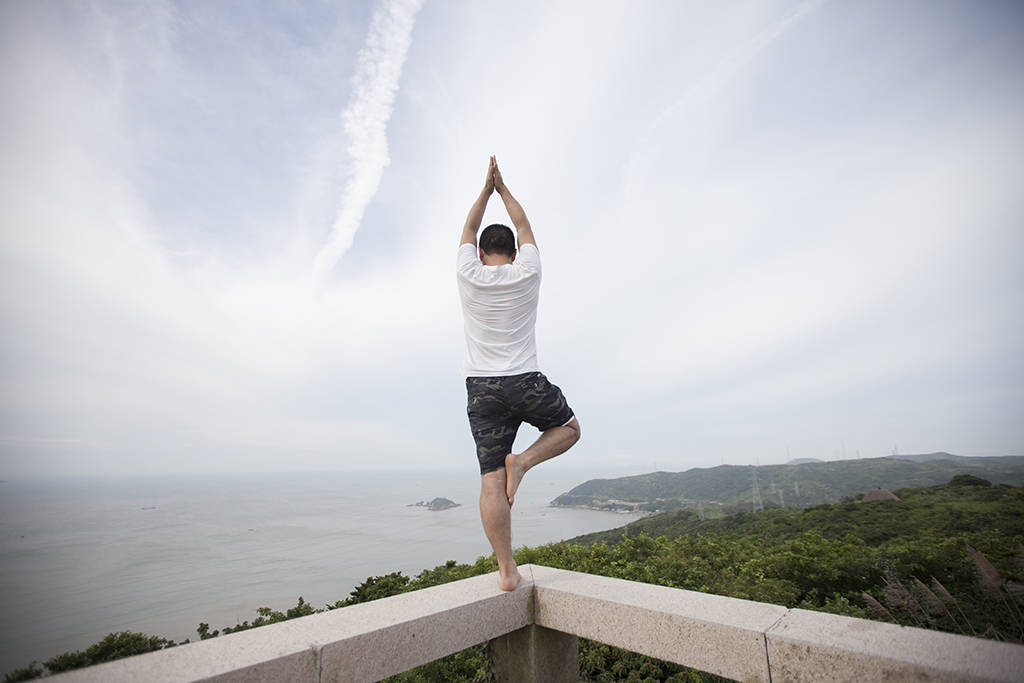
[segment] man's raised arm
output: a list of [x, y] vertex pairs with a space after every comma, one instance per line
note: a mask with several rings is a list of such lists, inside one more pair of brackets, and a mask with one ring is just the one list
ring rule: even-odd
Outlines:
[[476, 239], [489, 198], [495, 188], [494, 176], [496, 169], [496, 162], [495, 157], [491, 155], [484, 187], [471, 208], [466, 220], [462, 234], [460, 245], [468, 243], [476, 245]]
[[531, 226], [521, 205], [511, 194], [503, 180], [495, 159], [492, 156], [493, 174], [493, 184], [503, 201], [510, 218], [516, 230], [520, 249], [523, 244], [533, 244], [536, 248], [536, 243]]

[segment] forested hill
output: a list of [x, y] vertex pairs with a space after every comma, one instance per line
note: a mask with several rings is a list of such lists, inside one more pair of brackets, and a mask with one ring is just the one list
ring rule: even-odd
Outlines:
[[752, 467], [726, 465], [710, 468], [696, 468], [682, 472], [658, 472], [621, 478], [590, 480], [557, 497], [552, 505], [604, 509], [660, 511], [689, 507], [702, 508], [709, 517], [751, 508], [755, 471], [761, 498], [765, 507], [805, 507], [832, 502], [877, 488], [890, 489], [931, 486], [947, 482], [955, 475], [968, 474], [996, 483], [1024, 485], [1024, 456], [986, 457], [964, 457], [941, 453], [924, 455], [900, 456]]
[[827, 538], [839, 538], [851, 533], [872, 547], [897, 538], [946, 538], [960, 534], [992, 531], [1012, 536], [1024, 535], [1024, 488], [993, 485], [970, 475], [958, 475], [946, 484], [923, 488], [897, 489], [894, 493], [897, 499], [865, 501], [862, 494], [840, 504], [824, 504], [806, 509], [770, 509], [759, 513], [739, 512], [722, 518], [701, 520], [693, 509], [685, 509], [658, 513], [612, 530], [585, 535], [572, 539], [568, 543], [594, 544], [602, 542], [614, 544], [627, 538], [644, 534], [652, 537], [715, 536], [733, 535], [737, 537], [753, 535], [781, 541], [810, 531]]

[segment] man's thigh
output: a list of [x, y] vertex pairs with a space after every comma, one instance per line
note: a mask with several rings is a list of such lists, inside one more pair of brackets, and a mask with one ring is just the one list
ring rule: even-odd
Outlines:
[[506, 403], [503, 378], [470, 377], [466, 379], [467, 391], [467, 413], [476, 448], [481, 475], [504, 467], [504, 457], [510, 453], [519, 427], [522, 421], [513, 415]]
[[506, 389], [506, 397], [511, 413], [516, 417], [531, 424], [541, 431], [566, 424], [573, 419], [574, 413], [559, 387], [551, 383], [543, 373], [533, 372], [519, 378]]

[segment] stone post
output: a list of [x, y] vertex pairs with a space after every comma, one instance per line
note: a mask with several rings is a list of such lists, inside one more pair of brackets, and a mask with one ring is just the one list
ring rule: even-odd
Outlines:
[[576, 636], [534, 625], [530, 625], [489, 641], [489, 648], [493, 669], [498, 683], [578, 683], [578, 640]]

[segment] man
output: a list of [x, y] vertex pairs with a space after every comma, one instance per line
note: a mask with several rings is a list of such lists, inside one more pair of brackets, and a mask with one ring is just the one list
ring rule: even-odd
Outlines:
[[[464, 369], [468, 400], [467, 410], [481, 471], [480, 513], [484, 529], [499, 564], [499, 586], [506, 591], [514, 590], [521, 578], [511, 551], [510, 510], [523, 475], [534, 466], [564, 452], [579, 440], [581, 427], [558, 387], [549, 383], [538, 367], [534, 332], [541, 276], [541, 263], [532, 228], [523, 210], [504, 183], [495, 158], [491, 156], [484, 187], [467, 216], [458, 252], [457, 271], [467, 347]], [[497, 189], [519, 237], [518, 254], [511, 229], [501, 224], [490, 225], [482, 232], [478, 248], [477, 235], [489, 197]], [[518, 428], [524, 420], [539, 429], [542, 435], [528, 448], [517, 454], [511, 452]]]

